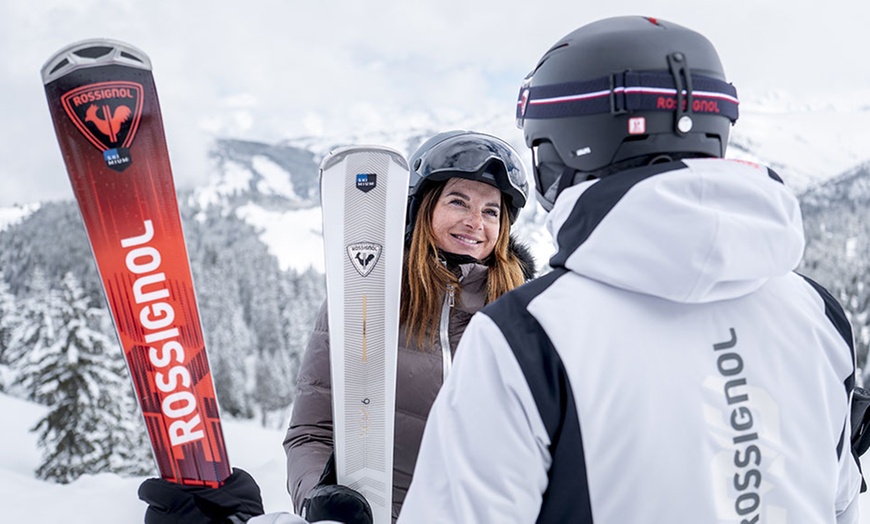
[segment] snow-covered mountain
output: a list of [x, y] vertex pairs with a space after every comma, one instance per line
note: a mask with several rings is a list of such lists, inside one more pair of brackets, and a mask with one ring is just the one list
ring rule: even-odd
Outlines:
[[[228, 140], [217, 141], [211, 153], [214, 169], [209, 184], [195, 189], [187, 200], [193, 207], [222, 206], [226, 213], [234, 213], [258, 229], [263, 240], [285, 269], [291, 267], [301, 271], [311, 267], [319, 271], [323, 269], [318, 184], [318, 166], [321, 159], [335, 147], [353, 144], [383, 144], [408, 155], [425, 139], [441, 131], [460, 128], [496, 134], [511, 143], [530, 160], [521, 132], [517, 128], [508, 110], [494, 114], [437, 122], [415, 120], [386, 129], [369, 130], [346, 136], [315, 136], [299, 137], [273, 144]], [[761, 97], [751, 97], [741, 105], [741, 118], [732, 133], [728, 156], [769, 165], [797, 192], [801, 193], [870, 159], [866, 144], [870, 143], [870, 106], [847, 100], [796, 102], [779, 93], [771, 93]], [[549, 237], [543, 229], [544, 213], [533, 199], [521, 215], [516, 228], [516, 236], [529, 243], [540, 262], [545, 262], [552, 252]]]
[[741, 104], [741, 115], [732, 133], [728, 156], [753, 160], [771, 166], [798, 193], [841, 174], [870, 159], [870, 151], [867, 147], [870, 142], [870, 93], [856, 93], [848, 97], [796, 100], [781, 92], [773, 92], [760, 96], [746, 97]]
[[[439, 117], [412, 115], [385, 128], [364, 130], [341, 136], [302, 136], [275, 143], [226, 139], [215, 141], [210, 154], [211, 168], [208, 184], [183, 190], [181, 200], [191, 208], [203, 211], [210, 207], [241, 218], [259, 231], [260, 237], [278, 259], [282, 269], [323, 270], [318, 180], [319, 161], [334, 147], [355, 144], [378, 144], [388, 146], [408, 155], [425, 139], [441, 131], [460, 128], [490, 133], [508, 140], [530, 161], [521, 131], [516, 128], [510, 107], [472, 116], [446, 115]], [[728, 156], [769, 165], [797, 192], [801, 193], [838, 176], [870, 159], [870, 102], [866, 93], [855, 93], [849, 96], [814, 100], [796, 100], [781, 92], [743, 96], [740, 119], [732, 132]], [[521, 239], [529, 242], [539, 261], [546, 261], [551, 253], [549, 236], [542, 228], [544, 214], [533, 198], [521, 216], [515, 231]], [[0, 231], [9, 224], [19, 222], [39, 206], [33, 205], [0, 210]]]
[[[318, 168], [321, 159], [336, 147], [354, 144], [378, 144], [393, 148], [408, 156], [427, 138], [446, 129], [472, 129], [505, 137], [511, 129], [512, 138], [507, 139], [522, 152], [521, 135], [512, 123], [485, 117], [471, 119], [438, 128], [429, 123], [417, 127], [407, 126], [385, 131], [375, 131], [341, 137], [300, 137], [274, 144], [227, 139], [216, 142], [210, 155], [214, 171], [208, 185], [196, 188], [184, 198], [193, 209], [221, 208], [224, 214], [233, 213], [260, 231], [260, 237], [279, 260], [281, 267], [303, 271], [311, 267], [322, 272], [323, 268]], [[522, 213], [517, 235], [542, 253], [538, 257], [544, 261], [548, 256], [543, 245], [550, 242], [537, 232], [543, 220], [543, 213], [533, 203]]]

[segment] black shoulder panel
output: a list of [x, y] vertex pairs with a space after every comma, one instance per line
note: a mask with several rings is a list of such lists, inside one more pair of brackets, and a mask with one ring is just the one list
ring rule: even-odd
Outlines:
[[[855, 351], [852, 332], [851, 325], [842, 307], [836, 299], [832, 296], [828, 290], [810, 278], [804, 275], [799, 275], [820, 295], [825, 305], [825, 312], [826, 316], [843, 338], [850, 349], [852, 362], [855, 362]], [[853, 371], [844, 382], [847, 395], [851, 394], [855, 386], [855, 372]], [[846, 442], [846, 432], [851, 428], [844, 428], [837, 447], [837, 453], [839, 457]]]
[[544, 494], [537, 523], [592, 523], [591, 507], [579, 420], [571, 386], [560, 357], [549, 337], [527, 308], [531, 300], [552, 285], [558, 285], [558, 279], [566, 272], [557, 269], [510, 292], [481, 311], [493, 320], [503, 333], [523, 372], [551, 441], [550, 450], [552, 464], [548, 473], [548, 487]]

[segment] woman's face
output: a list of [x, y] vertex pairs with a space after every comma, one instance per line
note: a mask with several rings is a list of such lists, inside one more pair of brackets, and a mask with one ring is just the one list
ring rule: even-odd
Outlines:
[[434, 207], [432, 218], [432, 227], [434, 232], [436, 246], [445, 251], [456, 254], [468, 255], [482, 261], [491, 254], [494, 248], [500, 230], [501, 194], [497, 188], [486, 183], [459, 178], [451, 178], [447, 182]]

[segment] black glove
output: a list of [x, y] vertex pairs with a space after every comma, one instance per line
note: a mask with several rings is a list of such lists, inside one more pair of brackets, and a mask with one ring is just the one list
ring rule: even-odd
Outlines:
[[853, 395], [851, 407], [851, 414], [852, 428], [851, 437], [852, 447], [857, 458], [865, 453], [870, 446], [870, 391], [860, 387], [855, 387], [853, 391]]
[[217, 488], [194, 486], [186, 486], [170, 482], [160, 478], [149, 478], [140, 485], [138, 492], [139, 498], [148, 504], [144, 520], [145, 524], [185, 524], [242, 523], [254, 516], [264, 514], [260, 490], [254, 479], [244, 470], [233, 468], [233, 472], [221, 487]]
[[333, 520], [349, 524], [373, 524], [373, 514], [370, 506], [362, 494], [346, 486], [337, 484], [337, 472], [335, 464], [335, 456], [332, 452], [317, 485], [311, 490], [303, 501], [300, 510], [300, 516], [311, 522], [316, 522], [322, 520]]
[[[853, 388], [853, 395], [851, 405], [851, 419], [852, 423], [851, 434], [851, 441], [852, 453], [860, 469], [861, 465], [860, 457], [870, 448], [870, 390], [859, 387]], [[867, 491], [867, 485], [862, 473], [862, 482], [860, 492], [863, 493]]]
[[344, 485], [318, 485], [307, 495], [302, 504], [301, 516], [312, 523], [323, 520], [332, 520], [342, 522], [346, 524], [373, 524], [373, 516], [371, 508], [362, 494]]

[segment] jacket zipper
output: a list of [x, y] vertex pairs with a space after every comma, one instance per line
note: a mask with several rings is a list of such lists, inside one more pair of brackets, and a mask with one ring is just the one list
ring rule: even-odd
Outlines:
[[455, 304], [455, 294], [453, 285], [448, 285], [447, 290], [442, 308], [440, 323], [440, 337], [442, 352], [442, 383], [445, 381], [452, 368], [452, 356], [449, 338], [449, 330], [450, 310]]

